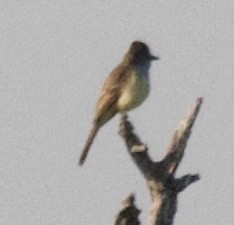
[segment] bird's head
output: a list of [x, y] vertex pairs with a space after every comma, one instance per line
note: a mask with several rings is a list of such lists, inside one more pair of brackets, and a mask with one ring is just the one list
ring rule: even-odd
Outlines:
[[127, 58], [134, 64], [142, 64], [147, 63], [153, 60], [159, 60], [159, 57], [157, 57], [151, 54], [148, 46], [144, 43], [140, 41], [134, 41], [130, 46], [130, 47], [126, 55]]

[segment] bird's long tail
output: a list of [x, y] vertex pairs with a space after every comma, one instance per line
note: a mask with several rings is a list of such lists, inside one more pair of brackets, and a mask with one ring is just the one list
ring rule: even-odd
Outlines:
[[97, 133], [99, 129], [95, 124], [92, 128], [87, 140], [82, 152], [79, 160], [79, 165], [82, 166], [89, 152], [90, 148]]

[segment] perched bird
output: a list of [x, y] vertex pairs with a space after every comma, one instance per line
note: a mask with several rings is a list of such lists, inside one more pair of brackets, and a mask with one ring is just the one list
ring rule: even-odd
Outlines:
[[133, 109], [138, 106], [147, 98], [149, 91], [149, 70], [152, 60], [158, 60], [159, 58], [151, 54], [149, 48], [145, 43], [138, 41], [134, 41], [125, 55], [122, 61], [110, 74], [104, 83], [100, 97], [97, 102], [96, 109], [91, 130], [83, 150], [79, 161], [79, 165], [83, 165], [94, 139], [99, 129], [114, 116], [118, 113], [124, 113], [128, 111]]

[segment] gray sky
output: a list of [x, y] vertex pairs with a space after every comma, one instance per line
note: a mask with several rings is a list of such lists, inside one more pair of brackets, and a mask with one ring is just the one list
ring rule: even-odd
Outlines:
[[161, 158], [174, 130], [188, 107], [196, 97], [203, 96], [205, 100], [197, 121], [178, 175], [197, 172], [201, 174], [202, 179], [179, 195], [179, 206], [174, 224], [216, 224], [229, 225], [234, 223], [233, 209], [234, 197], [233, 191], [234, 187], [233, 175], [234, 93], [233, 63], [234, 53], [234, 1], [230, 0], [167, 1], [163, 0], [135, 1], [120, 0], [116, 1], [39, 0], [9, 1], [1, 0], [0, 5], [0, 127], [0, 225], [28, 224], [39, 225], [113, 224], [114, 218], [121, 207], [121, 202], [131, 191], [136, 193], [138, 207], [142, 209], [141, 219], [145, 221], [149, 212], [150, 200], [144, 181], [127, 154], [122, 139], [117, 135], [119, 120], [118, 115], [101, 130], [83, 168], [77, 167], [78, 158], [89, 131], [95, 104], [103, 82], [108, 74], [120, 60], [133, 40], [139, 39], [149, 44], [153, 53], [162, 59], [152, 65], [151, 72], [151, 92], [147, 101], [140, 107], [129, 114], [137, 132], [148, 146], [154, 159]]

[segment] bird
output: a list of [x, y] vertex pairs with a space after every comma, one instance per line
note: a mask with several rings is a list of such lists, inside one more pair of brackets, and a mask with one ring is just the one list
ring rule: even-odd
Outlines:
[[129, 111], [139, 106], [148, 96], [150, 87], [149, 72], [150, 67], [153, 60], [159, 60], [159, 57], [152, 55], [149, 48], [147, 44], [141, 41], [136, 40], [132, 42], [128, 50], [125, 54], [121, 63], [116, 66], [116, 67], [105, 80], [100, 96], [97, 102], [94, 117], [89, 135], [81, 154], [79, 161], [79, 165], [82, 166], [83, 165], [88, 154], [91, 146], [100, 128], [116, 115], [118, 113], [124, 114]]

